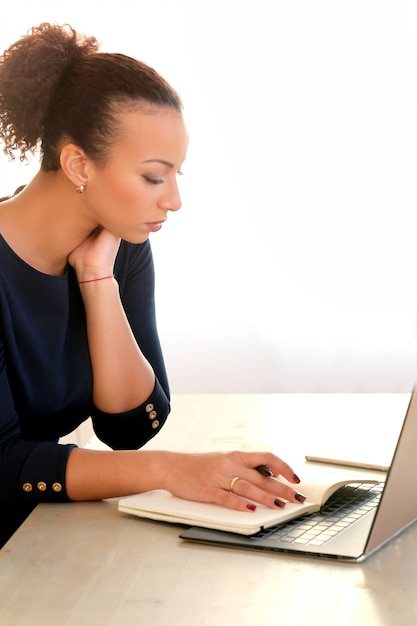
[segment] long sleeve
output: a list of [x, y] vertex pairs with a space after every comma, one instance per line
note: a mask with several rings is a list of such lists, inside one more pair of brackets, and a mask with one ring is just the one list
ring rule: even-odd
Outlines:
[[17, 415], [7, 376], [7, 371], [4, 356], [4, 349], [2, 345], [0, 353], [0, 501], [7, 502], [36, 503], [42, 501], [64, 501], [68, 500], [65, 488], [65, 472], [67, 459], [73, 445], [60, 445], [52, 441], [38, 441], [34, 439], [24, 439], [21, 433], [18, 415]]
[[[118, 281], [123, 306], [133, 332], [144, 355], [152, 365], [156, 376], [156, 382], [153, 392], [146, 402], [134, 410], [116, 416], [121, 426], [115, 428], [115, 416], [101, 411], [95, 408], [92, 415], [94, 430], [99, 438], [114, 449], [128, 449], [140, 447], [157, 433], [165, 421], [169, 412], [169, 387], [156, 325], [154, 294], [154, 269], [150, 245], [147, 241], [143, 246], [140, 260], [135, 253], [135, 246], [125, 245], [120, 251], [116, 261], [115, 272]], [[129, 267], [129, 272], [119, 272], [119, 267]]]
[[155, 321], [153, 260], [149, 242], [138, 245], [122, 243], [116, 262], [115, 271], [120, 287], [122, 302], [138, 344], [155, 371], [156, 379], [154, 391], [144, 404], [125, 414], [110, 415], [97, 411], [92, 402], [92, 376], [87, 340], [84, 308], [74, 272], [69, 266], [66, 276], [56, 277], [39, 273], [19, 259], [0, 236], [0, 501], [20, 503], [33, 503], [45, 501], [64, 501], [68, 499], [65, 484], [66, 464], [73, 445], [60, 445], [57, 439], [71, 431], [91, 415], [98, 436], [113, 448], [135, 449], [159, 432], [169, 413], [169, 388]]

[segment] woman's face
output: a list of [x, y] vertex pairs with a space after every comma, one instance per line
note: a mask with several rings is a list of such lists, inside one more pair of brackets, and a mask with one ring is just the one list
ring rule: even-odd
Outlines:
[[188, 144], [188, 138], [182, 116], [173, 109], [167, 108], [148, 113], [128, 111], [120, 114], [120, 136], [111, 149], [105, 165], [98, 166], [91, 162], [87, 164], [88, 180], [84, 198], [89, 216], [99, 225], [121, 238], [133, 243], [145, 242], [151, 232], [159, 231], [167, 217], [169, 211], [176, 211], [182, 206], [177, 184], [177, 177], [185, 157]]

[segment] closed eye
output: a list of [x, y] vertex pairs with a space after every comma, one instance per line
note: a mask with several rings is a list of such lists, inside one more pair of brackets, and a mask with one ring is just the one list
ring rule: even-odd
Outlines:
[[145, 180], [151, 184], [155, 185], [159, 185], [164, 183], [165, 182], [164, 179], [155, 179], [151, 177], [144, 175], [143, 176], [143, 177]]
[[[162, 179], [153, 178], [149, 176], [145, 175], [143, 175], [143, 177], [145, 180], [151, 184], [156, 185], [160, 185], [164, 183], [165, 181], [165, 179], [161, 178]], [[176, 172], [177, 176], [182, 176], [185, 174], [180, 170]]]

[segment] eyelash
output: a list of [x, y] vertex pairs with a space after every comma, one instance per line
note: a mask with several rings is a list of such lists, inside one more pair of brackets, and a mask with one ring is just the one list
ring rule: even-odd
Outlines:
[[[148, 182], [151, 184], [155, 185], [159, 185], [164, 183], [165, 181], [165, 179], [154, 179], [148, 176], [144, 175], [143, 178]], [[178, 171], [177, 174], [178, 176], [182, 176], [183, 174], [183, 172], [182, 171]]]
[[143, 176], [144, 179], [151, 184], [155, 185], [159, 185], [164, 183], [165, 182], [164, 179], [154, 179], [152, 178], [147, 176]]

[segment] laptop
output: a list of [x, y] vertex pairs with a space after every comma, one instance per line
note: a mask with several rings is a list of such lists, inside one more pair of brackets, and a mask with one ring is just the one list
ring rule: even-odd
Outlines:
[[248, 536], [198, 527], [187, 528], [179, 536], [185, 540], [207, 544], [320, 558], [335, 559], [347, 562], [361, 562], [415, 521], [417, 517], [417, 392], [415, 387], [412, 393], [391, 463], [384, 481], [378, 484], [353, 483], [339, 489], [319, 512], [305, 515]]

